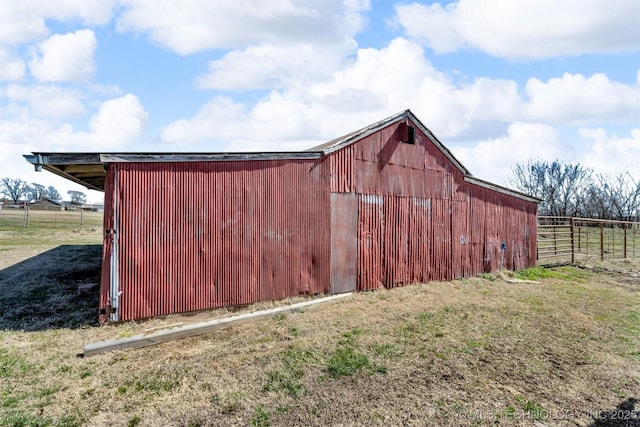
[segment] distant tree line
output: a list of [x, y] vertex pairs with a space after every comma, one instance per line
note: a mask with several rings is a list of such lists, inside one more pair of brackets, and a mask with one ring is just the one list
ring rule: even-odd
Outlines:
[[578, 163], [567, 163], [557, 160], [550, 162], [542, 160], [531, 160], [526, 163], [518, 164], [513, 168], [509, 184], [513, 188], [541, 199], [538, 211], [538, 215], [557, 216], [568, 216], [617, 220], [626, 221], [640, 221], [640, 182], [636, 181], [629, 173], [622, 173], [615, 177], [602, 174], [596, 174], [593, 170]]
[[[62, 202], [62, 197], [56, 188], [52, 186], [46, 187], [38, 183], [33, 183], [29, 184], [25, 181], [21, 179], [5, 177], [0, 180], [0, 195], [7, 198], [17, 204], [24, 202], [35, 202], [47, 199], [58, 202]], [[81, 205], [86, 203], [86, 196], [83, 192], [72, 190], [67, 192], [70, 198], [71, 204]]]

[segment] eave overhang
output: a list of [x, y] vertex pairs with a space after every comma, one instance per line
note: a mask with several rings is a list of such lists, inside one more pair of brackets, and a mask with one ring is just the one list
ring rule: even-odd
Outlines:
[[188, 162], [221, 161], [282, 160], [316, 159], [324, 156], [322, 152], [306, 152], [275, 152], [233, 153], [53, 153], [35, 152], [30, 155], [24, 155], [25, 159], [34, 165], [37, 170], [46, 170], [93, 190], [104, 191], [105, 185], [106, 167], [107, 163], [123, 163], [134, 162], [138, 163], [159, 162]]

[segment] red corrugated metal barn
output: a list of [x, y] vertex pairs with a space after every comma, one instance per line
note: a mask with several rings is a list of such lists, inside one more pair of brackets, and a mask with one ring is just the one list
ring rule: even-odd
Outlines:
[[44, 168], [93, 189], [105, 191], [103, 263], [100, 296], [101, 321], [122, 321], [254, 302], [304, 294], [337, 293], [472, 276], [500, 268], [503, 241], [506, 245], [503, 260], [506, 269], [520, 269], [535, 265], [537, 199], [475, 178], [409, 110], [304, 152], [220, 153], [34, 153], [25, 157], [39, 169]]

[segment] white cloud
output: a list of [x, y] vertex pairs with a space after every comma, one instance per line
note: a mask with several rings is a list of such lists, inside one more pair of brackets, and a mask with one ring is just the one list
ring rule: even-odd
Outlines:
[[561, 78], [552, 78], [545, 83], [536, 78], [530, 79], [526, 84], [525, 89], [530, 101], [526, 106], [526, 115], [532, 119], [564, 123], [568, 121], [577, 122], [600, 121], [637, 123], [640, 118], [640, 81], [633, 86], [626, 85], [618, 82], [612, 81], [604, 74], [599, 73], [588, 77], [578, 74], [565, 73]]
[[[398, 38], [382, 49], [360, 49], [354, 60], [328, 76], [306, 84], [288, 82], [282, 90], [272, 92], [252, 107], [234, 102], [227, 98], [215, 98], [201, 108], [194, 117], [177, 121], [167, 126], [161, 134], [164, 142], [195, 144], [208, 141], [228, 141], [233, 148], [258, 147], [260, 142], [268, 149], [295, 148], [308, 148], [302, 144], [330, 139], [368, 124], [372, 117], [379, 118], [410, 108], [441, 137], [463, 136], [472, 129], [492, 127], [498, 123], [501, 129], [507, 121], [518, 118], [520, 101], [516, 83], [508, 80], [478, 79], [466, 85], [458, 86], [428, 62], [420, 45]], [[294, 140], [300, 141], [296, 146], [292, 146]]]
[[280, 88], [286, 86], [324, 79], [341, 66], [345, 58], [354, 51], [356, 46], [354, 42], [348, 40], [343, 43], [337, 43], [330, 46], [321, 46], [293, 42], [279, 45], [272, 45], [264, 44], [256, 46], [251, 46], [242, 51], [231, 51], [218, 60], [209, 62], [209, 73], [198, 78], [198, 86], [202, 89], [245, 90]]
[[403, 27], [408, 36], [414, 39], [425, 42], [429, 47], [438, 52], [449, 52], [457, 50], [460, 46], [464, 44], [464, 40], [457, 29], [455, 28], [456, 24], [451, 16], [452, 10], [451, 4], [447, 8], [443, 8], [441, 4], [437, 3], [430, 5], [425, 5], [418, 3], [402, 5], [396, 6], [396, 12], [395, 21]]
[[79, 151], [118, 150], [138, 141], [142, 136], [149, 115], [144, 109], [137, 97], [131, 94], [127, 94], [121, 97], [105, 101], [92, 117], [89, 124], [90, 131], [76, 131], [70, 123], [48, 119], [36, 118], [24, 109], [12, 109], [11, 115], [0, 121], [0, 144], [5, 144], [22, 146], [21, 151], [27, 152], [34, 151]]
[[[286, 80], [280, 90], [274, 90], [254, 105], [221, 97], [213, 98], [192, 117], [179, 120], [165, 127], [160, 135], [163, 142], [205, 150], [270, 150], [304, 149], [347, 133], [409, 107], [446, 145], [459, 146], [464, 140], [481, 142], [457, 149], [463, 162], [478, 176], [503, 182], [514, 163], [533, 157], [576, 159], [580, 155], [569, 145], [581, 140], [572, 126], [583, 126], [588, 123], [635, 125], [640, 114], [639, 83], [628, 85], [617, 82], [602, 74], [588, 76], [569, 74], [547, 80], [532, 79], [522, 88], [514, 80], [485, 78], [454, 80], [436, 69], [425, 57], [423, 49], [415, 43], [399, 38], [382, 49], [367, 48], [358, 50], [355, 58], [330, 75], [319, 77], [303, 85]], [[561, 138], [558, 133], [564, 125]]]
[[0, 0], [0, 44], [19, 44], [42, 39], [48, 36], [50, 32], [45, 20], [68, 21], [78, 19], [85, 25], [103, 25], [110, 21], [115, 0], [31, 0], [27, 1], [5, 0]]
[[248, 133], [240, 124], [238, 119], [246, 115], [243, 105], [234, 102], [232, 99], [224, 97], [218, 97], [213, 99], [199, 109], [196, 115], [190, 119], [182, 119], [172, 123], [164, 128], [161, 135], [163, 141], [174, 144], [193, 144], [201, 142], [229, 141], [243, 134]]
[[471, 144], [450, 147], [454, 155], [477, 177], [504, 184], [511, 176], [511, 169], [517, 163], [524, 163], [531, 159], [540, 159], [550, 161], [558, 159], [565, 162], [579, 163], [599, 173], [615, 176], [627, 172], [640, 181], [640, 128], [632, 129], [627, 137], [608, 134], [603, 128], [584, 128], [576, 131], [566, 130], [562, 133], [555, 127], [545, 124], [516, 122], [509, 125], [506, 134], [496, 138], [487, 139]]
[[104, 198], [102, 193], [89, 190], [48, 172], [36, 173], [33, 167], [23, 159], [22, 155], [40, 151], [49, 152], [65, 152], [72, 151], [87, 152], [121, 150], [130, 147], [142, 137], [148, 115], [135, 95], [127, 94], [121, 97], [109, 100], [101, 104], [98, 110], [90, 120], [89, 131], [76, 131], [70, 123], [34, 117], [27, 108], [13, 108], [0, 114], [0, 163], [2, 170], [0, 177], [20, 178], [30, 183], [35, 182], [48, 186], [52, 185], [57, 188], [63, 197], [67, 198], [67, 191], [71, 189], [85, 192], [91, 202], [99, 202]]
[[510, 178], [512, 167], [517, 163], [523, 163], [530, 159], [542, 159], [551, 161], [558, 158], [562, 159], [568, 157], [568, 152], [555, 128], [546, 124], [534, 123], [514, 122], [508, 126], [506, 134], [497, 138], [482, 140], [471, 146], [454, 146], [450, 147], [453, 153], [471, 172], [474, 176], [498, 183], [504, 183]]
[[640, 180], [640, 128], [631, 129], [629, 137], [619, 137], [614, 134], [610, 135], [603, 128], [584, 128], [579, 130], [580, 137], [588, 144], [585, 152], [581, 159], [582, 163], [601, 173], [608, 174], [616, 176], [624, 172], [629, 172], [636, 180]]
[[9, 85], [3, 89], [0, 86], [0, 95], [19, 105], [25, 103], [29, 106], [32, 113], [36, 116], [58, 118], [68, 118], [78, 116], [84, 114], [84, 107], [80, 99], [80, 95], [74, 91], [65, 89], [52, 85], [31, 86], [15, 85]]
[[23, 78], [25, 69], [25, 65], [21, 58], [12, 54], [7, 50], [0, 47], [0, 82], [5, 81], [17, 81]]
[[438, 52], [451, 52], [467, 47], [478, 49], [497, 57], [510, 58], [548, 58], [569, 55], [637, 50], [639, 46], [640, 28], [637, 21], [640, 14], [640, 3], [636, 0], [620, 0], [613, 2], [606, 0], [525, 0], [515, 1], [493, 0], [459, 0], [443, 7], [439, 3], [425, 5], [418, 2], [397, 5], [394, 21], [402, 27], [408, 36], [421, 41]]
[[94, 56], [97, 46], [97, 42], [94, 32], [89, 29], [85, 29], [62, 35], [57, 33], [38, 45], [38, 51], [29, 63], [32, 75], [39, 81], [53, 81], [82, 82], [90, 80], [95, 70]]
[[[257, 54], [251, 59], [243, 53], [228, 55], [215, 63], [216, 70], [201, 82], [218, 88], [239, 89], [244, 85], [255, 88], [272, 85], [280, 87], [280, 91], [272, 92], [254, 107], [255, 111], [266, 110], [277, 116], [287, 117], [287, 123], [301, 121], [316, 123], [323, 132], [313, 136], [331, 138], [353, 129], [354, 123], [369, 124], [355, 119], [366, 111], [369, 117], [382, 117], [410, 107], [441, 137], [458, 139], [481, 138], [499, 134], [513, 121], [582, 125], [589, 123], [611, 123], [636, 124], [640, 116], [640, 83], [626, 84], [612, 80], [605, 74], [583, 75], [566, 73], [559, 77], [543, 81], [533, 77], [522, 88], [513, 80], [482, 77], [469, 81], [462, 79], [458, 82], [433, 67], [418, 44], [399, 37], [382, 49], [367, 48], [358, 50], [353, 61], [334, 65], [337, 69], [328, 75], [301, 74], [299, 81], [279, 70], [279, 61], [262, 61]], [[183, 142], [195, 143], [213, 132], [216, 140], [221, 139], [218, 134], [233, 121], [241, 121], [250, 127], [256, 118], [248, 105], [240, 109], [245, 117], [225, 115], [225, 121], [219, 124], [213, 114], [219, 114], [218, 109], [208, 105], [192, 119], [182, 119], [179, 126], [190, 131], [184, 137]], [[272, 133], [261, 123], [260, 139], [287, 140], [297, 137], [293, 132], [283, 133], [284, 129], [279, 126]], [[166, 141], [179, 141], [177, 126], [171, 125], [171, 135], [163, 134]], [[295, 126], [290, 129], [301, 129], [298, 138], [309, 140], [309, 126]], [[201, 132], [195, 131], [199, 126], [210, 130]], [[238, 133], [234, 131], [224, 135], [234, 136]]]
[[[109, 100], [102, 104], [99, 110], [91, 119], [90, 123], [91, 133], [86, 136], [92, 150], [99, 149], [116, 149], [124, 147], [133, 142], [136, 142], [141, 138], [148, 119], [148, 114], [137, 97], [131, 94], [127, 94], [121, 97]], [[86, 134], [79, 134], [81, 139]]]
[[364, 24], [360, 13], [369, 7], [368, 1], [312, 0], [301, 2], [294, 2], [290, 0], [278, 0], [270, 1], [267, 6], [260, 0], [233, 1], [221, 0], [181, 2], [159, 2], [152, 0], [121, 0], [126, 9], [117, 20], [118, 30], [148, 33], [152, 40], [181, 54], [187, 54], [210, 49], [232, 49], [258, 44], [278, 44], [296, 40], [300, 43], [309, 42], [320, 44], [334, 43], [352, 37]]

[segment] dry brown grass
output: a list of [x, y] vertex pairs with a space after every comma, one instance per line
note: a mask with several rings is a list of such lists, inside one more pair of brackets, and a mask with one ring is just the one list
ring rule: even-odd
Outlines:
[[[136, 425], [145, 426], [266, 425], [590, 425], [596, 412], [631, 407], [640, 390], [640, 265], [622, 262], [585, 268], [566, 267], [554, 270], [538, 284], [512, 284], [490, 277], [424, 284], [355, 295], [347, 300], [268, 320], [144, 349], [108, 353], [85, 359], [75, 357], [85, 343], [131, 335], [178, 323], [188, 323], [227, 315], [238, 310], [223, 310], [101, 327], [90, 326], [95, 319], [83, 310], [84, 322], [63, 313], [36, 314], [38, 328], [22, 328], [29, 323], [6, 315], [0, 318], [0, 425]], [[0, 272], [0, 305], [4, 307], [16, 286], [28, 288], [42, 283], [42, 274], [16, 282], [18, 267], [3, 262]], [[11, 248], [16, 258], [29, 258], [38, 249], [25, 245]], [[95, 263], [90, 248], [73, 267], [80, 271]], [[247, 312], [282, 304], [270, 302], [240, 309]], [[45, 279], [59, 285], [65, 280]], [[57, 301], [72, 301], [56, 294]]]

